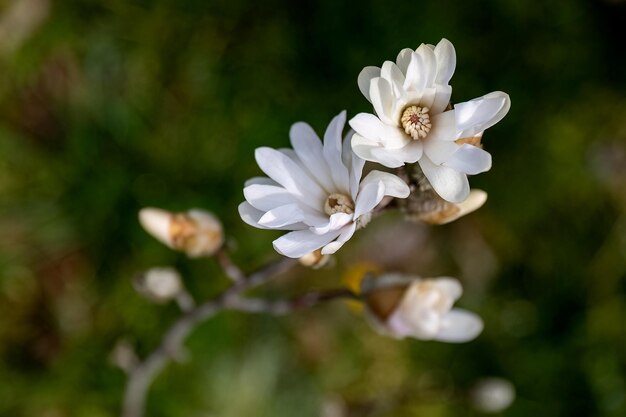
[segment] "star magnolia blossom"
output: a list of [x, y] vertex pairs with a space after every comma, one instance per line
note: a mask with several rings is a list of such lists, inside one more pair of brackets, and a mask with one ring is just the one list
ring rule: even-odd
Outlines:
[[477, 174], [491, 169], [491, 155], [479, 147], [469, 144], [478, 142], [484, 130], [492, 126], [504, 117], [510, 108], [510, 97], [504, 92], [494, 92], [473, 100], [455, 105], [453, 109], [447, 111], [452, 89], [449, 83], [455, 69], [456, 57], [453, 45], [447, 39], [442, 39], [437, 46], [423, 44], [414, 51], [407, 48], [399, 53], [396, 62], [387, 61], [380, 67], [365, 67], [358, 76], [358, 84], [361, 91], [372, 104], [376, 114], [360, 113], [350, 120], [350, 125], [356, 132], [352, 138], [352, 146], [355, 153], [364, 159], [377, 162], [392, 168], [419, 161], [420, 167], [437, 193], [443, 198], [451, 202], [462, 202], [470, 193], [467, 174]]
[[370, 294], [367, 298], [365, 303], [368, 316], [376, 328], [383, 333], [399, 339], [409, 337], [425, 340], [434, 340], [457, 343], [469, 341], [478, 336], [483, 328], [483, 322], [477, 315], [462, 309], [452, 308], [455, 301], [459, 299], [462, 293], [462, 287], [457, 279], [446, 277], [427, 279], [421, 279], [414, 277], [406, 277], [396, 274], [389, 274], [373, 279], [377, 282], [366, 291]]
[[364, 161], [352, 152], [348, 139], [342, 143], [342, 133], [346, 118], [345, 110], [333, 119], [325, 132], [323, 144], [310, 126], [302, 122], [294, 124], [290, 131], [290, 138], [293, 149], [274, 149], [263, 147], [256, 150], [255, 155], [258, 165], [268, 177], [254, 178], [245, 183], [244, 194], [246, 201], [239, 205], [239, 213], [245, 222], [257, 228], [292, 231], [273, 241], [274, 248], [280, 253], [295, 259], [321, 248], [321, 255], [333, 254], [353, 235], [358, 226], [367, 222], [373, 209], [380, 203], [384, 196], [406, 198], [410, 191], [406, 183], [396, 176], [385, 172], [372, 171], [361, 181]]

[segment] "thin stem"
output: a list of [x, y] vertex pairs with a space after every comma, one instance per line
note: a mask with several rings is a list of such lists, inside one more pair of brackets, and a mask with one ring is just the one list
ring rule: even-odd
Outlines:
[[297, 262], [292, 259], [284, 258], [276, 262], [271, 263], [251, 274], [248, 278], [236, 282], [221, 294], [214, 298], [188, 311], [182, 316], [167, 330], [158, 348], [145, 359], [130, 371], [124, 398], [122, 414], [123, 417], [143, 417], [146, 399], [149, 387], [157, 376], [172, 359], [180, 359], [182, 355], [184, 342], [186, 338], [197, 325], [222, 310], [232, 308], [230, 304], [236, 304], [242, 292], [246, 290], [266, 283], [276, 275], [287, 270]]
[[243, 272], [231, 259], [225, 247], [224, 247], [215, 254], [215, 258], [225, 273], [234, 283], [238, 283], [242, 282], [246, 279], [246, 275]]

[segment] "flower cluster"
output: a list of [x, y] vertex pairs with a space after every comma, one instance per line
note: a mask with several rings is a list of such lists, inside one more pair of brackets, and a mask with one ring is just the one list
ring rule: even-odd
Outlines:
[[441, 203], [436, 211], [413, 213], [408, 217], [435, 224], [447, 223], [480, 207], [487, 198], [484, 192], [475, 192], [471, 197], [467, 176], [487, 171], [491, 168], [491, 155], [481, 148], [481, 138], [484, 130], [501, 120], [509, 110], [510, 102], [508, 94], [497, 92], [451, 107], [450, 100], [452, 89], [449, 83], [455, 69], [456, 57], [454, 48], [448, 40], [443, 39], [435, 46], [423, 44], [415, 50], [405, 49], [400, 52], [395, 62], [385, 61], [381, 67], [365, 67], [358, 76], [358, 85], [362, 93], [372, 104], [375, 114], [359, 113], [348, 122], [352, 128], [342, 140], [346, 116], [344, 111], [334, 118], [327, 128], [322, 142], [308, 124], [301, 122], [293, 125], [290, 132], [292, 149], [258, 148], [255, 161], [267, 176], [254, 178], [245, 183], [244, 194], [246, 201], [239, 206], [239, 213], [245, 222], [257, 228], [290, 231], [273, 242], [274, 248], [286, 257], [299, 258], [319, 249], [322, 255], [334, 254], [361, 227], [367, 224], [373, 214], [393, 198], [406, 199], [411, 193], [410, 185], [395, 174], [374, 170], [362, 179], [364, 161], [371, 161], [389, 168], [409, 167], [422, 173]]

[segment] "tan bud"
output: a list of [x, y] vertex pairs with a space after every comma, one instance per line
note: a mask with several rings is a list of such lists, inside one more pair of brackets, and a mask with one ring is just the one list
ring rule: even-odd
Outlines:
[[315, 269], [319, 269], [328, 264], [331, 258], [329, 255], [322, 255], [320, 248], [307, 254], [299, 258], [299, 261], [301, 265]]
[[193, 209], [183, 213], [173, 213], [157, 208], [143, 208], [139, 214], [139, 220], [146, 231], [170, 248], [184, 252], [190, 257], [212, 256], [222, 247], [224, 237], [221, 223], [213, 214], [199, 209]]
[[482, 190], [475, 189], [470, 191], [470, 193], [467, 199], [460, 203], [452, 203], [442, 200], [442, 204], [438, 205], [436, 210], [423, 212], [419, 214], [419, 220], [431, 224], [441, 225], [449, 223], [480, 208], [487, 201], [487, 193]]

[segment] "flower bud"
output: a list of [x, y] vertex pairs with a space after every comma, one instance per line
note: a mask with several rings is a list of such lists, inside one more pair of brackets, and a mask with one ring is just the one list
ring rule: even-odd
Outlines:
[[398, 274], [386, 274], [380, 277], [371, 277], [363, 281], [362, 290], [365, 300], [366, 314], [373, 326], [381, 333], [400, 339], [408, 337], [424, 340], [436, 340], [457, 343], [470, 341], [479, 335], [483, 327], [482, 321], [476, 314], [460, 309], [452, 309], [453, 304], [462, 295], [462, 287], [457, 279], [445, 277], [426, 279]]
[[467, 199], [460, 203], [451, 203], [441, 199], [442, 204], [438, 209], [431, 211], [420, 213], [419, 220], [430, 224], [441, 225], [449, 223], [480, 208], [487, 201], [487, 193], [484, 191], [476, 189], [470, 191], [470, 193]]
[[299, 263], [304, 266], [309, 267], [313, 269], [318, 269], [323, 267], [327, 265], [331, 259], [330, 255], [322, 255], [320, 248], [307, 254], [299, 258]]
[[137, 292], [149, 299], [156, 302], [163, 303], [175, 298], [180, 294], [183, 289], [182, 279], [180, 275], [175, 269], [168, 267], [154, 267], [136, 277], [133, 282], [133, 286]]
[[221, 248], [224, 238], [221, 224], [215, 216], [208, 212], [198, 209], [193, 209], [183, 213], [173, 213], [157, 208], [144, 208], [139, 213], [139, 219], [144, 229], [158, 240], [172, 249], [184, 252], [190, 257], [212, 256]]
[[478, 381], [472, 390], [470, 397], [473, 404], [478, 410], [487, 413], [500, 413], [511, 405], [515, 399], [515, 388], [512, 383], [505, 379], [494, 377], [490, 377]]

